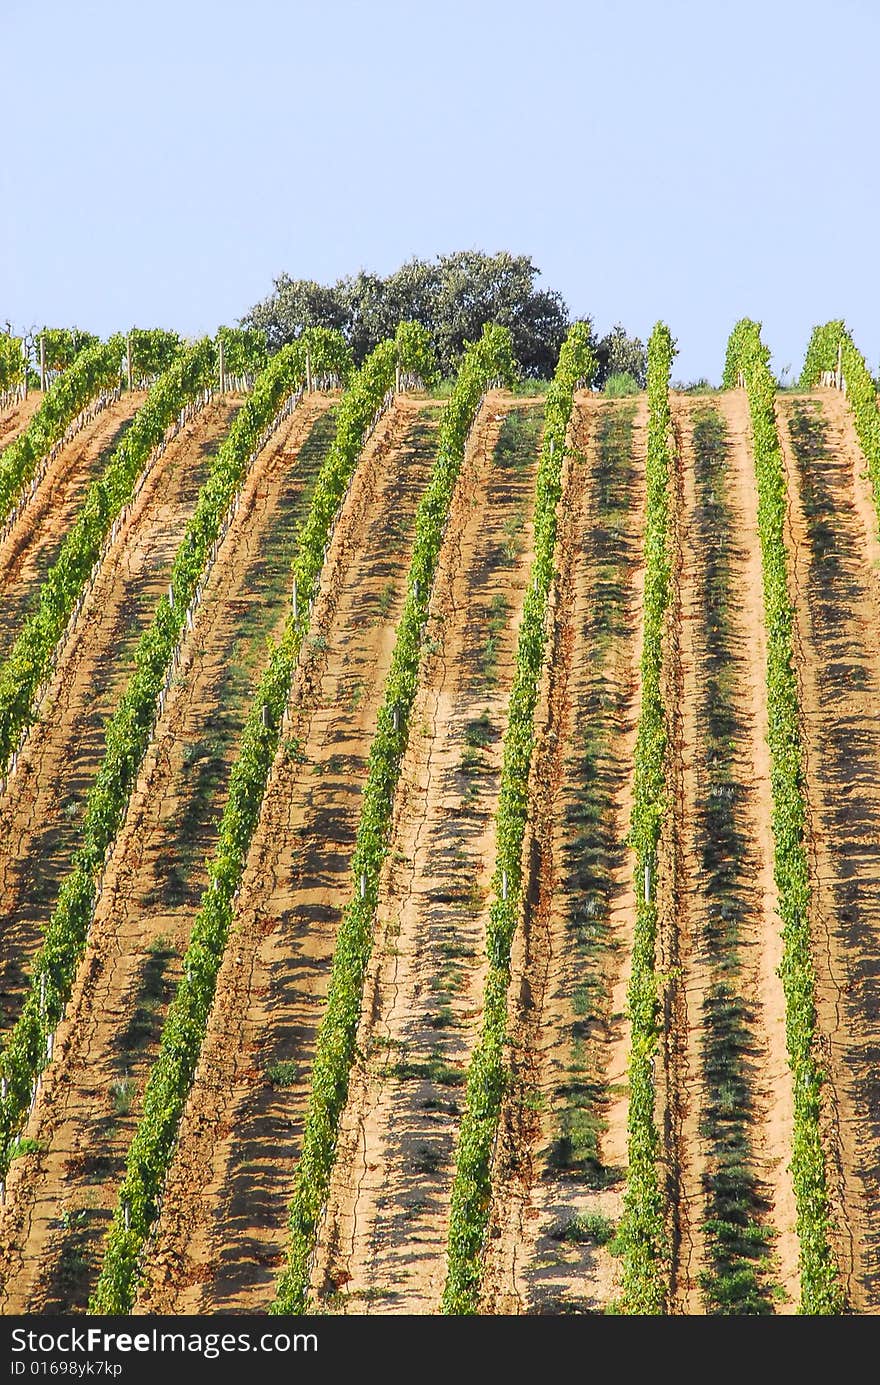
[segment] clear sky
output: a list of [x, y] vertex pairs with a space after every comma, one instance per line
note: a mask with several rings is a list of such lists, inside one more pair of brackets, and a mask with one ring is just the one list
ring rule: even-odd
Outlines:
[[281, 272], [326, 282], [364, 267], [385, 275], [409, 258], [468, 248], [529, 254], [575, 315], [590, 314], [601, 334], [617, 321], [644, 338], [661, 316], [679, 340], [678, 378], [719, 380], [728, 330], [744, 313], [762, 320], [776, 368], [799, 368], [813, 324], [843, 315], [874, 370], [880, 357], [878, 78], [880, 7], [876, 0], [629, 0], [561, 0], [423, 4], [393, 0], [142, 0], [0, 0], [4, 148], [0, 165], [0, 316], [17, 326], [74, 324], [103, 334], [129, 326], [169, 325], [191, 336], [237, 320]]

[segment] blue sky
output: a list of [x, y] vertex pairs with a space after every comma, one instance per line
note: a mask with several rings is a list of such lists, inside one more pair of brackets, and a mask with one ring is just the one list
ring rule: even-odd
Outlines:
[[407, 258], [466, 248], [529, 254], [575, 315], [590, 314], [601, 333], [618, 320], [643, 338], [661, 316], [679, 340], [678, 377], [719, 379], [729, 328], [744, 313], [760, 319], [777, 368], [800, 365], [812, 324], [843, 315], [874, 370], [880, 360], [880, 278], [877, 273], [877, 64], [880, 6], [869, 0], [630, 1], [627, 6], [565, 0], [427, 6], [390, 0], [283, 3], [279, 0], [153, 0], [138, 6], [99, 0], [0, 0], [5, 146], [0, 173], [0, 316], [18, 326], [75, 324], [103, 333], [134, 324], [172, 326], [191, 336], [237, 320], [281, 272], [328, 282], [362, 267], [387, 274]]

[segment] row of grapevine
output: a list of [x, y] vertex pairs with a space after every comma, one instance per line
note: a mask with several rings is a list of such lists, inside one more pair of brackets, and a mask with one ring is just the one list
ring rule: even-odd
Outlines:
[[762, 559], [764, 615], [768, 641], [767, 689], [773, 806], [774, 870], [783, 929], [784, 952], [781, 972], [785, 994], [788, 1056], [793, 1078], [794, 1128], [791, 1166], [796, 1202], [800, 1254], [801, 1312], [810, 1315], [839, 1313], [844, 1305], [830, 1243], [831, 1224], [821, 1132], [821, 1075], [813, 1055], [816, 1032], [815, 981], [810, 949], [810, 888], [805, 840], [804, 774], [797, 681], [794, 666], [793, 617], [784, 534], [786, 517], [786, 484], [775, 414], [775, 383], [768, 366], [769, 351], [760, 338], [760, 324], [744, 318], [733, 330], [728, 346], [724, 380], [729, 387], [742, 377], [748, 394], [758, 492], [758, 520]]
[[290, 1236], [287, 1267], [280, 1279], [272, 1313], [302, 1313], [307, 1307], [311, 1263], [335, 1156], [339, 1123], [348, 1093], [367, 964], [371, 954], [380, 870], [388, 845], [394, 797], [418, 683], [422, 639], [451, 501], [464, 458], [467, 437], [486, 389], [496, 382], [511, 383], [513, 376], [511, 341], [507, 329], [487, 324], [479, 341], [468, 348], [439, 427], [437, 459], [415, 520], [416, 535], [408, 577], [408, 588], [370, 754], [352, 866], [354, 890], [339, 927], [326, 1006], [318, 1035], [302, 1145], [289, 1212]]
[[492, 1154], [506, 1077], [504, 1052], [507, 1033], [507, 1004], [512, 940], [523, 905], [523, 849], [528, 809], [528, 784], [534, 738], [534, 714], [546, 647], [548, 603], [555, 570], [554, 561], [567, 432], [576, 388], [590, 383], [597, 369], [587, 324], [575, 323], [562, 347], [555, 375], [546, 397], [543, 443], [536, 481], [535, 550], [518, 638], [516, 670], [504, 740], [499, 801], [496, 817], [497, 849], [493, 883], [495, 893], [487, 929], [488, 971], [484, 990], [482, 1030], [470, 1064], [452, 1189], [448, 1239], [448, 1271], [443, 1300], [443, 1311], [451, 1314], [476, 1313], [489, 1206]]
[[[136, 670], [107, 727], [105, 756], [86, 798], [82, 843], [62, 887], [35, 964], [25, 1005], [0, 1058], [3, 1087], [0, 1099], [0, 1178], [5, 1176], [18, 1132], [35, 1093], [35, 1082], [52, 1057], [52, 1035], [63, 1013], [99, 895], [101, 870], [124, 818], [134, 783], [177, 663], [178, 648], [200, 597], [220, 542], [232, 516], [248, 468], [286, 412], [287, 401], [298, 398], [303, 386], [305, 346], [297, 342], [274, 357], [240, 412], [212, 464], [174, 561], [169, 594], [160, 600], [152, 625], [141, 636], [135, 655]], [[309, 334], [309, 346], [330, 373], [344, 375], [350, 367], [350, 358], [341, 336], [318, 329]]]
[[634, 758], [633, 801], [630, 840], [636, 859], [636, 911], [631, 974], [627, 996], [631, 1035], [629, 1069], [628, 1165], [618, 1243], [622, 1258], [622, 1291], [619, 1310], [631, 1314], [661, 1314], [666, 1307], [669, 1251], [665, 1223], [665, 1204], [658, 1177], [659, 1134], [656, 1127], [654, 1069], [658, 1045], [658, 980], [656, 969], [658, 847], [667, 807], [667, 719], [663, 701], [663, 637], [670, 596], [671, 567], [669, 501], [672, 426], [668, 394], [675, 345], [666, 324], [657, 323], [648, 344], [648, 377], [647, 506], [645, 536], [644, 640], [641, 661], [641, 702]]
[[[219, 830], [219, 840], [183, 964], [183, 977], [169, 1008], [158, 1055], [145, 1092], [141, 1119], [128, 1153], [126, 1171], [108, 1238], [104, 1261], [91, 1306], [98, 1313], [121, 1313], [130, 1310], [137, 1288], [140, 1256], [157, 1211], [181, 1116], [203, 1042], [242, 875], [277, 748], [295, 668], [308, 627], [309, 615], [333, 528], [367, 436], [380, 411], [391, 401], [397, 365], [424, 370], [427, 334], [414, 324], [403, 324], [395, 339], [380, 344], [353, 378], [340, 406], [336, 436], [316, 480], [307, 517], [300, 528], [293, 570], [298, 600], [291, 610], [281, 639], [272, 651], [244, 727]], [[307, 351], [310, 364], [325, 377], [340, 371], [341, 340], [334, 334], [310, 334], [296, 344], [298, 371], [304, 377]], [[316, 347], [333, 339], [340, 342], [336, 358]]]
[[54, 664], [61, 642], [78, 614], [88, 583], [96, 574], [107, 545], [113, 538], [126, 508], [131, 505], [151, 465], [186, 418], [208, 401], [215, 364], [215, 348], [206, 338], [181, 354], [153, 387], [123, 440], [113, 453], [102, 476], [93, 481], [72, 530], [66, 535], [58, 556], [40, 588], [36, 607], [26, 620], [0, 670], [0, 775], [14, 768], [14, 758], [29, 724], [34, 720], [41, 689]]
[[0, 336], [0, 413], [23, 398], [25, 391], [25, 372], [26, 366], [23, 339], [3, 332]]
[[[178, 334], [158, 329], [133, 329], [126, 338], [116, 333], [105, 344], [85, 334], [82, 342], [66, 342], [71, 333], [59, 333], [64, 339], [57, 349], [64, 366], [57, 368], [44, 398], [25, 432], [0, 454], [0, 521], [5, 521], [4, 536], [47, 467], [65, 444], [108, 403], [118, 398], [126, 376], [134, 388], [148, 389], [172, 364], [183, 348]], [[21, 339], [0, 335], [0, 408], [26, 393], [25, 368]], [[231, 339], [229, 349], [239, 353], [248, 332], [227, 330]]]
[[123, 338], [116, 336], [81, 353], [74, 364], [49, 389], [25, 431], [0, 454], [0, 522], [7, 522], [27, 486], [36, 480], [49, 461], [87, 418], [87, 410], [102, 396], [108, 401], [120, 388], [120, 371], [124, 347]]
[[[257, 374], [264, 369], [268, 358], [265, 335], [254, 329], [220, 327], [217, 332], [217, 342], [223, 353], [220, 383], [221, 390], [249, 389]], [[307, 365], [307, 385], [314, 385], [311, 375], [311, 361]]]
[[78, 328], [54, 328], [44, 327], [34, 338], [38, 344], [40, 363], [50, 384], [70, 368], [83, 353], [92, 349], [99, 345], [99, 338], [95, 335]]
[[127, 375], [133, 387], [145, 389], [170, 367], [184, 345], [177, 333], [160, 329], [141, 329], [133, 328], [128, 334], [126, 341]]
[[843, 321], [835, 320], [813, 330], [800, 380], [800, 387], [807, 391], [815, 386], [823, 372], [835, 370], [839, 359], [842, 376], [860, 445], [868, 465], [878, 517], [880, 524], [880, 411], [877, 404], [876, 386], [862, 354], [855, 345]]

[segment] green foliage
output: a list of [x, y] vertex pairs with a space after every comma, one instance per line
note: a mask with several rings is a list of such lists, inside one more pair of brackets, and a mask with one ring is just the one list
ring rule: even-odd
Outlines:
[[132, 356], [132, 372], [133, 380], [139, 382], [149, 382], [154, 380], [170, 368], [182, 347], [181, 339], [176, 332], [159, 329], [143, 329], [133, 328], [129, 334]]
[[[618, 1310], [630, 1314], [661, 1314], [666, 1306], [669, 1251], [665, 1226], [665, 1202], [658, 1176], [659, 1139], [654, 1117], [655, 1093], [653, 1071], [658, 1045], [658, 982], [655, 953], [658, 918], [656, 895], [658, 849], [667, 806], [667, 731], [662, 695], [662, 640], [670, 593], [669, 491], [672, 435], [668, 385], [676, 346], [665, 323], [655, 325], [648, 347], [648, 385], [647, 502], [645, 547], [644, 639], [641, 663], [642, 696], [635, 751], [630, 840], [636, 855], [635, 891], [637, 904], [631, 974], [627, 998], [632, 1032], [629, 1066], [628, 1169], [617, 1245], [623, 1260], [622, 1289]], [[650, 873], [652, 888], [645, 892], [646, 872]]]
[[[791, 1168], [797, 1207], [797, 1227], [800, 1247], [801, 1313], [813, 1315], [841, 1312], [843, 1299], [830, 1242], [832, 1225], [820, 1128], [821, 1076], [813, 1055], [816, 1036], [815, 982], [810, 949], [808, 863], [804, 840], [805, 818], [803, 754], [793, 648], [793, 612], [789, 592], [785, 542], [786, 504], [785, 477], [775, 418], [775, 383], [768, 368], [769, 352], [760, 337], [760, 325], [745, 319], [735, 327], [728, 346], [725, 383], [744, 377], [749, 400], [758, 491], [758, 519], [762, 558], [764, 612], [768, 641], [767, 685], [775, 850], [774, 871], [783, 926], [784, 955], [781, 970], [786, 999], [786, 1035], [794, 1098], [794, 1126]], [[804, 372], [833, 367], [819, 363], [831, 342], [836, 350], [833, 330], [812, 342]]]
[[434, 262], [412, 259], [386, 279], [364, 271], [328, 287], [282, 275], [275, 282], [273, 293], [253, 307], [243, 322], [266, 333], [270, 351], [293, 339], [308, 325], [323, 325], [341, 330], [350, 344], [356, 361], [361, 362], [377, 343], [393, 335], [400, 322], [413, 319], [428, 330], [444, 376], [454, 374], [468, 342], [477, 340], [485, 324], [495, 322], [510, 329], [513, 353], [522, 374], [529, 378], [551, 376], [567, 326], [567, 309], [559, 294], [536, 289], [535, 282], [540, 273], [527, 256], [515, 256], [505, 252], [491, 256], [472, 250], [438, 257]]
[[37, 336], [37, 344], [42, 338], [46, 371], [61, 372], [72, 366], [82, 352], [97, 347], [100, 339], [94, 335], [77, 328], [69, 329], [52, 329], [45, 326]]
[[549, 1233], [551, 1238], [559, 1242], [568, 1243], [590, 1243], [598, 1245], [607, 1245], [615, 1236], [615, 1224], [603, 1213], [584, 1213], [575, 1215], [559, 1224]]
[[822, 372], [836, 370], [839, 350], [841, 369], [860, 445], [868, 465], [879, 522], [880, 518], [880, 412], [877, 405], [877, 385], [843, 321], [837, 320], [814, 329], [799, 382], [802, 390], [812, 389], [817, 383]]
[[[119, 385], [124, 343], [122, 337], [116, 336], [106, 343], [93, 346], [80, 353], [73, 365], [51, 384], [39, 408], [22, 434], [0, 453], [0, 523], [7, 518], [33, 477], [41, 461], [62, 438], [68, 426], [102, 391], [115, 389]], [[0, 341], [17, 340], [3, 337]]]
[[705, 1253], [700, 1282], [708, 1313], [759, 1316], [771, 1313], [779, 1285], [774, 1284], [770, 1254], [774, 1232], [765, 1223], [767, 1204], [755, 1166], [753, 1089], [751, 1071], [758, 1014], [742, 988], [744, 899], [741, 843], [742, 777], [739, 768], [744, 722], [734, 694], [736, 639], [729, 615], [733, 592], [730, 547], [721, 537], [730, 533], [732, 521], [727, 482], [728, 455], [727, 432], [722, 416], [712, 405], [704, 405], [692, 415], [696, 506], [690, 540], [705, 552], [701, 604], [705, 660], [697, 718], [701, 729], [699, 750], [704, 784], [697, 811], [696, 834], [702, 865], [702, 894], [708, 912], [701, 936], [708, 983], [702, 1006], [701, 1060], [706, 1094], [700, 1105], [700, 1135], [706, 1155], [703, 1169]]
[[0, 395], [10, 392], [24, 381], [25, 360], [23, 352], [23, 343], [21, 338], [4, 333], [0, 333]]
[[226, 374], [237, 377], [245, 377], [254, 376], [264, 369], [267, 359], [267, 352], [265, 334], [255, 328], [232, 328], [223, 326], [218, 329], [217, 340], [223, 344], [224, 356], [224, 367]]
[[325, 1012], [318, 1035], [302, 1147], [289, 1214], [290, 1239], [287, 1268], [280, 1280], [272, 1313], [301, 1313], [307, 1306], [310, 1263], [335, 1155], [338, 1124], [346, 1100], [367, 963], [370, 955], [380, 867], [388, 848], [392, 804], [417, 686], [422, 635], [451, 499], [463, 460], [466, 439], [484, 391], [494, 380], [513, 381], [510, 335], [504, 328], [487, 324], [479, 341], [469, 348], [440, 424], [437, 455], [428, 486], [416, 514], [415, 537], [406, 597], [371, 750], [352, 865], [354, 890], [339, 927]]
[[608, 374], [604, 386], [604, 392], [608, 398], [617, 398], [630, 396], [640, 393], [641, 387], [637, 379], [630, 372]]
[[[214, 460], [173, 563], [171, 584], [172, 597], [162, 597], [151, 625], [140, 638], [135, 655], [135, 671], [107, 727], [104, 758], [86, 797], [82, 840], [47, 928], [43, 944], [34, 962], [31, 984], [20, 1016], [0, 1057], [0, 1070], [7, 1081], [7, 1095], [0, 1102], [0, 1177], [8, 1164], [10, 1148], [26, 1112], [33, 1082], [47, 1062], [47, 1040], [61, 1017], [85, 943], [94, 905], [98, 878], [127, 809], [129, 797], [150, 738], [159, 698], [191, 604], [212, 548], [265, 429], [282, 404], [303, 383], [305, 350], [300, 343], [278, 354], [256, 384]], [[213, 347], [206, 340], [180, 360], [156, 388], [162, 407], [152, 432], [142, 434], [137, 457], [150, 437], [161, 437], [161, 419], [174, 416], [214, 367]], [[345, 369], [347, 352], [340, 338], [319, 332], [312, 351], [335, 369]]]
[[610, 394], [607, 384], [614, 375], [629, 375], [636, 383], [636, 392], [645, 388], [647, 376], [647, 351], [641, 340], [637, 338], [630, 338], [621, 324], [617, 324], [595, 347], [598, 364], [595, 383]]
[[[315, 482], [308, 515], [300, 528], [293, 568], [297, 580], [298, 613], [290, 612], [281, 640], [272, 650], [241, 735], [239, 753], [231, 775], [215, 853], [209, 867], [209, 877], [183, 962], [183, 977], [169, 1008], [157, 1058], [146, 1087], [142, 1115], [127, 1156], [126, 1173], [108, 1238], [104, 1262], [90, 1309], [96, 1313], [130, 1312], [138, 1283], [138, 1257], [153, 1222], [181, 1116], [200, 1053], [244, 867], [279, 740], [282, 721], [299, 652], [308, 630], [308, 602], [316, 594], [327, 540], [354, 470], [368, 429], [394, 383], [396, 365], [406, 372], [414, 364], [407, 354], [405, 333], [401, 342], [382, 342], [354, 377], [339, 407], [336, 435]], [[248, 418], [248, 406], [264, 397], [262, 384], [286, 372], [284, 394], [303, 376], [307, 349], [316, 375], [348, 375], [349, 351], [338, 333], [313, 328], [274, 357], [238, 418]], [[174, 565], [187, 560], [186, 540]]]
[[575, 323], [563, 344], [554, 380], [547, 394], [543, 443], [536, 481], [533, 564], [518, 637], [516, 670], [508, 711], [496, 823], [497, 853], [492, 883], [495, 894], [487, 928], [488, 971], [484, 991], [482, 1029], [468, 1069], [465, 1107], [459, 1137], [451, 1198], [443, 1311], [448, 1314], [476, 1313], [491, 1190], [491, 1154], [507, 1079], [505, 1049], [511, 946], [523, 905], [522, 855], [528, 807], [528, 784], [534, 738], [534, 714], [546, 644], [546, 609], [555, 572], [554, 560], [563, 466], [574, 388], [592, 380], [596, 369], [589, 324]]
[[[4, 772], [25, 728], [34, 718], [34, 698], [50, 667], [52, 656], [116, 517], [132, 497], [138, 479], [154, 449], [163, 441], [166, 431], [186, 404], [192, 401], [210, 381], [214, 367], [214, 346], [207, 338], [182, 354], [152, 389], [102, 474], [90, 487], [75, 524], [65, 538], [57, 558], [41, 586], [34, 611], [27, 618], [5, 661], [0, 666], [0, 766]], [[65, 387], [92, 353], [86, 351], [66, 375], [50, 390], [47, 405], [58, 386]], [[120, 337], [115, 342], [109, 362], [117, 370], [123, 344]]]

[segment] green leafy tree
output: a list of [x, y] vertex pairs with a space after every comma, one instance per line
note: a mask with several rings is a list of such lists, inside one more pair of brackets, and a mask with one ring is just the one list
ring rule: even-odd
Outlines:
[[350, 320], [349, 311], [338, 286], [324, 287], [311, 280], [294, 280], [282, 273], [274, 282], [273, 292], [264, 300], [252, 308], [242, 321], [242, 326], [256, 329], [264, 333], [269, 352], [274, 353], [300, 337], [305, 330], [311, 327], [342, 331], [347, 337]]
[[618, 323], [601, 340], [594, 349], [598, 362], [596, 383], [603, 387], [612, 376], [630, 375], [640, 389], [644, 389], [647, 381], [647, 350], [643, 342], [638, 338], [629, 336], [622, 324]]
[[342, 330], [357, 363], [361, 363], [379, 342], [393, 335], [400, 321], [416, 321], [429, 330], [442, 374], [455, 374], [468, 342], [477, 341], [486, 323], [494, 322], [509, 329], [518, 370], [530, 379], [551, 377], [569, 324], [566, 305], [558, 293], [535, 287], [540, 272], [529, 257], [502, 252], [491, 256], [475, 250], [441, 256], [432, 262], [414, 258], [386, 278], [364, 271], [338, 281], [333, 287], [323, 287], [311, 281], [295, 281], [285, 275], [276, 280], [273, 293], [249, 311], [242, 324], [264, 330], [270, 351], [297, 338], [308, 325], [319, 325]]

